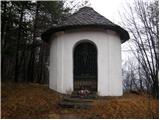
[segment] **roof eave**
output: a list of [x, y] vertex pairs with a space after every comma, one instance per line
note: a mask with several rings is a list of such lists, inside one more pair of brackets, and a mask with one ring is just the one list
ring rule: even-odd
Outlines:
[[44, 40], [45, 42], [49, 42], [51, 35], [57, 32], [62, 31], [74, 29], [79, 29], [87, 27], [94, 27], [98, 28], [107, 29], [117, 32], [120, 36], [120, 38], [122, 42], [123, 43], [128, 40], [130, 39], [129, 34], [128, 32], [119, 26], [118, 25], [112, 26], [101, 25], [97, 25], [93, 24], [95, 25], [89, 24], [91, 25], [81, 25], [65, 26], [53, 27], [49, 29], [46, 31], [41, 35], [43, 41]]

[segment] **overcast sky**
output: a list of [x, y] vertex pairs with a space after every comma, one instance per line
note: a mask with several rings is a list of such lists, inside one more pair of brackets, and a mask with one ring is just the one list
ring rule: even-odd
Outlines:
[[[119, 13], [120, 12], [124, 11], [124, 6], [126, 9], [126, 5], [127, 3], [131, 3], [134, 1], [132, 0], [90, 0], [91, 6], [92, 8], [105, 17], [116, 24], [121, 25], [121, 21]], [[123, 62], [125, 60], [129, 60], [127, 59], [133, 57], [133, 53], [132, 55], [131, 51], [127, 51], [131, 49], [129, 48], [127, 43], [129, 43], [127, 42], [125, 43], [123, 43], [122, 48], [122, 58]]]
[[98, 12], [102, 15], [104, 16], [113, 22], [117, 24], [119, 21], [119, 16], [118, 14], [120, 10], [123, 10], [123, 6], [124, 6], [126, 0], [90, 0], [91, 6], [92, 7]]

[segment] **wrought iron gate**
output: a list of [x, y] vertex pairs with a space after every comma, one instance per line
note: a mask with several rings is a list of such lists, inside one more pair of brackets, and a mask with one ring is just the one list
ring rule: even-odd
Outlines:
[[88, 42], [84, 42], [77, 45], [74, 50], [74, 90], [79, 90], [83, 87], [89, 90], [93, 91], [97, 91], [97, 51], [96, 46]]

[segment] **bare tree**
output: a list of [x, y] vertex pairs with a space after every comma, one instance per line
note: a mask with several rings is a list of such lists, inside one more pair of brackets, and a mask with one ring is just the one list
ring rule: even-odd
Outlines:
[[141, 0], [137, 0], [139, 1], [134, 1], [134, 5], [132, 7], [129, 3], [128, 6], [129, 10], [124, 14], [123, 15], [123, 21], [125, 18], [125, 22], [123, 23], [130, 33], [131, 37], [131, 42], [132, 40], [134, 44], [134, 48], [131, 44], [131, 50], [132, 48], [133, 52], [139, 63], [140, 68], [139, 66], [140, 74], [141, 76], [139, 81], [142, 88], [142, 78], [145, 83], [147, 89], [149, 93], [150, 93], [158, 98], [159, 94], [158, 76], [159, 68], [159, 11], [158, 0], [153, 1], [149, 2], [144, 2]]
[[122, 66], [123, 83], [124, 89], [126, 92], [133, 91], [140, 91], [140, 87], [139, 83], [138, 79], [139, 81], [138, 77], [139, 77], [137, 73], [138, 73], [138, 68], [136, 64], [134, 63], [135, 62], [130, 60], [132, 59], [128, 59]]

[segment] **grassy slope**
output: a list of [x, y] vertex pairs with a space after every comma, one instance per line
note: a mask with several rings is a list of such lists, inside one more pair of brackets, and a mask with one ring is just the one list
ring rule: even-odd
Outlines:
[[[1, 111], [2, 118], [154, 118], [158, 118], [158, 109], [159, 103], [158, 105], [158, 100], [153, 99], [152, 98], [150, 104], [147, 97], [143, 95], [127, 94], [126, 94], [121, 97], [110, 97], [100, 98], [92, 103], [95, 105], [90, 110], [74, 109], [68, 109], [60, 108], [58, 105], [59, 100], [61, 99], [61, 95], [60, 95], [54, 91], [47, 88], [49, 87], [40, 85], [32, 84], [15, 84], [11, 83], [3, 84], [2, 82]], [[151, 110], [148, 109], [150, 106]]]

